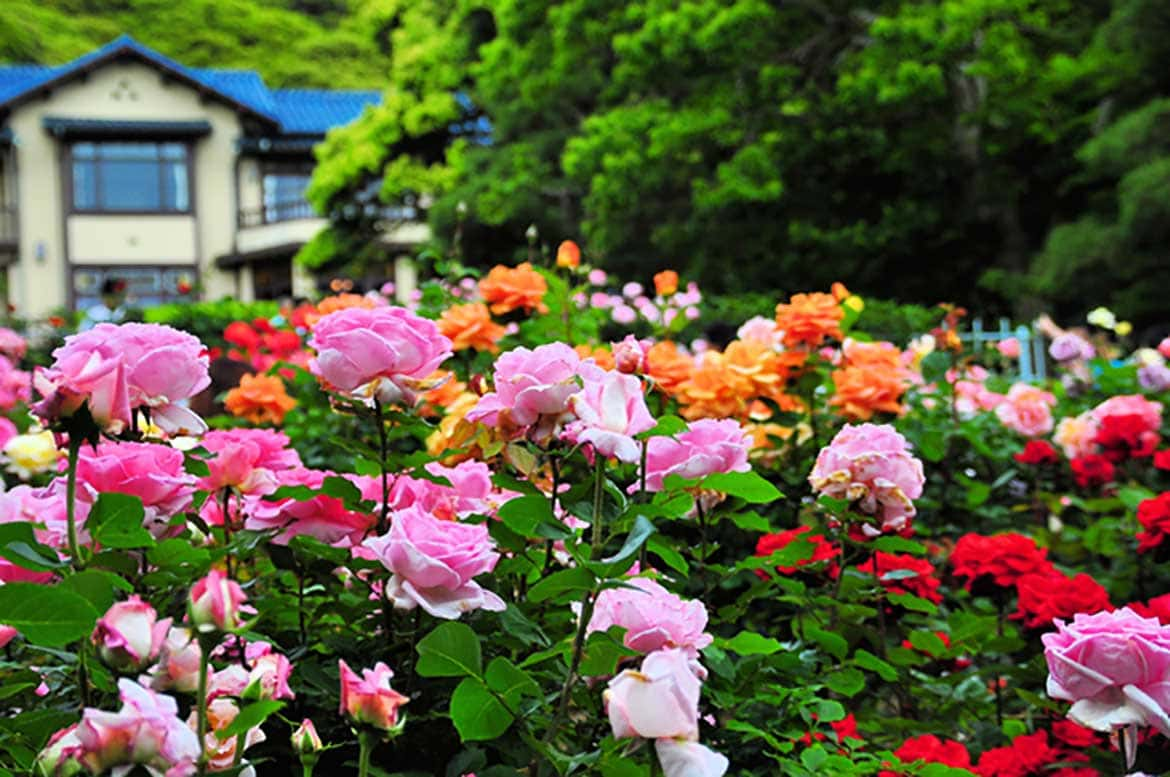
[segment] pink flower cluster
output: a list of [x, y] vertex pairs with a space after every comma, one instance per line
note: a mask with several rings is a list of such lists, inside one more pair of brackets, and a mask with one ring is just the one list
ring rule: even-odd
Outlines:
[[208, 352], [196, 337], [165, 325], [128, 323], [119, 325], [102, 323], [88, 331], [67, 337], [64, 345], [53, 352], [54, 361], [50, 368], [37, 371], [34, 376], [34, 386], [43, 399], [33, 406], [33, 412], [48, 424], [72, 416], [86, 402], [94, 421], [104, 430], [116, 434], [133, 424], [132, 413], [142, 411], [164, 431], [173, 434], [199, 433], [207, 429], [203, 421], [182, 403], [210, 385]]
[[691, 658], [697, 658], [699, 651], [711, 644], [713, 637], [705, 631], [709, 617], [705, 605], [697, 600], [687, 601], [666, 589], [656, 581], [645, 577], [635, 577], [624, 581], [631, 587], [607, 589], [598, 594], [586, 632], [605, 631], [614, 626], [625, 629], [624, 644], [630, 649], [646, 654], [665, 648], [680, 648]]
[[916, 511], [913, 500], [921, 496], [925, 480], [921, 462], [910, 453], [909, 442], [890, 425], [865, 424], [845, 426], [818, 455], [809, 482], [815, 491], [831, 498], [851, 501], [857, 510], [876, 519], [878, 527], [864, 524], [859, 528], [866, 537], [875, 537], [882, 533], [904, 533], [909, 531]]
[[738, 422], [732, 419], [715, 420], [701, 419], [690, 423], [688, 429], [672, 437], [659, 436], [650, 438], [647, 444], [646, 475], [646, 487], [649, 492], [662, 491], [666, 476], [675, 475], [689, 480], [701, 478], [714, 473], [743, 472], [750, 470], [748, 459], [751, 439]]
[[[599, 289], [586, 296], [582, 293], [576, 300], [579, 307], [609, 310], [613, 322], [624, 325], [631, 325], [641, 319], [651, 324], [669, 327], [682, 315], [688, 322], [700, 318], [699, 305], [703, 299], [696, 282], [688, 283], [686, 289], [664, 297], [647, 295], [642, 284], [631, 282], [623, 286], [620, 294], [612, 294]], [[603, 285], [608, 278], [602, 274], [595, 276], [591, 272], [589, 279], [595, 285]]]
[[191, 505], [196, 485], [195, 477], [185, 472], [183, 452], [165, 445], [142, 443], [104, 441], [95, 448], [81, 447], [78, 463], [79, 500], [92, 504], [100, 493], [118, 493], [138, 497], [142, 502], [145, 510], [144, 525], [156, 538], [175, 535], [183, 531], [183, 525], [171, 526], [170, 520]]
[[[308, 535], [324, 543], [348, 547], [359, 543], [374, 525], [376, 518], [371, 512], [348, 509], [342, 499], [324, 494], [302, 501], [293, 498], [273, 499], [270, 492], [250, 493], [245, 499], [245, 528], [254, 531], [279, 530], [271, 541], [283, 545], [297, 535]], [[339, 476], [330, 471], [298, 468], [275, 472], [274, 483], [277, 488], [285, 486], [302, 486], [320, 490], [326, 478]], [[362, 498], [381, 502], [382, 495], [380, 482], [375, 478], [345, 473], [340, 475], [358, 488]]]
[[637, 737], [655, 740], [656, 751], [666, 777], [722, 777], [730, 765], [726, 757], [699, 744], [699, 705], [702, 682], [707, 673], [686, 651], [675, 648], [664, 648], [647, 655], [638, 670], [627, 669], [611, 680], [603, 696], [614, 738], [619, 739]]
[[1001, 402], [995, 407], [996, 417], [1008, 428], [1027, 437], [1040, 437], [1052, 431], [1054, 422], [1052, 412], [1057, 400], [1052, 393], [1024, 383], [1015, 383]]

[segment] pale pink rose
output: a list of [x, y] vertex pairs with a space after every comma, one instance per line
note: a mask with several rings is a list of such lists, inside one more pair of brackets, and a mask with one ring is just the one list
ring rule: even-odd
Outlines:
[[626, 325], [633, 323], [637, 318], [637, 311], [633, 308], [626, 304], [622, 303], [614, 306], [612, 310], [612, 318], [615, 323]]
[[27, 342], [23, 337], [10, 328], [4, 327], [0, 327], [0, 355], [6, 357], [14, 363], [18, 363], [25, 355], [27, 351]]
[[167, 633], [156, 663], [142, 680], [158, 691], [172, 689], [182, 692], [195, 692], [198, 686], [201, 651], [198, 641], [193, 635], [190, 629], [172, 626]]
[[631, 335], [627, 335], [621, 342], [611, 343], [611, 348], [614, 358], [616, 371], [626, 374], [642, 374], [647, 366], [647, 352], [650, 345], [650, 340], [642, 341]]
[[453, 467], [446, 467], [436, 462], [428, 463], [425, 468], [429, 474], [447, 479], [451, 485], [447, 486], [433, 481], [403, 475], [396, 478], [390, 490], [389, 504], [391, 510], [400, 510], [415, 505], [436, 516], [448, 520], [476, 513], [484, 514], [490, 511], [494, 487], [491, 481], [491, 470], [485, 463], [477, 461], [464, 461]]
[[1033, 438], [1045, 435], [1052, 431], [1054, 424], [1052, 410], [1056, 403], [1056, 398], [1052, 393], [1024, 383], [1016, 383], [1010, 389], [1003, 402], [996, 407], [995, 412], [997, 417], [1004, 426], [1024, 436]]
[[239, 584], [227, 578], [218, 570], [212, 569], [207, 576], [196, 582], [190, 590], [188, 600], [188, 616], [192, 625], [200, 632], [218, 632], [235, 630], [243, 624], [242, 607], [247, 598]]
[[208, 680], [207, 691], [207, 697], [209, 701], [222, 697], [241, 697], [248, 687], [249, 671], [238, 663], [231, 663], [222, 669], [211, 673]]
[[[819, 452], [809, 482], [814, 490], [831, 498], [849, 500], [861, 512], [878, 518], [881, 532], [902, 532], [908, 530], [916, 511], [913, 500], [921, 496], [925, 480], [921, 462], [910, 453], [909, 444], [891, 425], [865, 424], [844, 426], [829, 444]], [[878, 532], [867, 524], [861, 527], [866, 536], [876, 536]]]
[[1161, 428], [1163, 407], [1161, 403], [1149, 400], [1139, 395], [1123, 395], [1111, 397], [1099, 404], [1091, 410], [1092, 417], [1100, 424], [1105, 418], [1112, 416], [1135, 416], [1140, 419], [1147, 431], [1157, 432]]
[[755, 316], [741, 325], [737, 332], [738, 339], [748, 341], [755, 341], [772, 346], [776, 345], [778, 341], [778, 331], [775, 320], [761, 316]]
[[1138, 367], [1138, 377], [1139, 385], [1145, 390], [1155, 392], [1162, 392], [1170, 390], [1170, 367], [1164, 364], [1153, 363], [1155, 364], [1144, 364]]
[[1016, 337], [1009, 337], [996, 342], [996, 348], [1000, 354], [1009, 359], [1019, 359], [1021, 351], [1021, 345], [1019, 341]]
[[1092, 454], [1098, 450], [1095, 441], [1098, 430], [1098, 424], [1091, 411], [1087, 411], [1077, 416], [1068, 416], [1060, 420], [1056, 427], [1053, 437], [1054, 442], [1061, 447], [1063, 452], [1067, 458], [1072, 459]]
[[1170, 735], [1170, 669], [1170, 627], [1162, 626], [1157, 618], [1143, 618], [1127, 607], [1118, 610], [1089, 615], [1077, 614], [1070, 623], [1055, 619], [1056, 632], [1042, 635], [1049, 672], [1047, 690], [1049, 697], [1074, 702], [1068, 716], [1078, 724], [1100, 731], [1108, 731], [1127, 726], [1154, 726], [1165, 735]]
[[140, 671], [151, 665], [159, 655], [171, 624], [171, 618], [159, 620], [153, 607], [136, 595], [132, 595], [126, 601], [114, 603], [98, 621], [90, 638], [104, 664], [120, 673], [130, 673]]
[[569, 399], [580, 390], [582, 379], [597, 378], [603, 372], [591, 361], [583, 361], [573, 348], [563, 343], [553, 342], [533, 349], [517, 348], [502, 354], [496, 361], [493, 379], [494, 391], [484, 395], [466, 416], [469, 421], [479, 421], [491, 426], [511, 429], [538, 426], [542, 437], [551, 434], [552, 428], [569, 410]]
[[240, 428], [205, 433], [200, 444], [214, 456], [206, 461], [211, 474], [201, 480], [201, 487], [211, 492], [230, 487], [246, 494], [271, 493], [276, 487], [278, 472], [302, 466], [299, 454], [291, 448], [289, 439], [284, 433], [267, 429]]
[[165, 445], [145, 443], [103, 441], [95, 449], [82, 445], [78, 461], [77, 472], [79, 487], [79, 499], [92, 504], [100, 493], [118, 493], [138, 497], [145, 508], [144, 525], [156, 538], [181, 533], [183, 526], [168, 526], [170, 520], [191, 506], [197, 479], [184, 471], [184, 456], [182, 452]]
[[959, 377], [958, 371], [951, 369], [947, 374], [947, 381], [953, 383], [955, 395], [955, 408], [960, 417], [968, 419], [980, 411], [993, 410], [1005, 401], [1005, 396], [988, 389], [984, 382], [988, 376], [987, 371], [978, 365], [968, 368], [963, 377]]
[[1075, 333], [1068, 332], [1059, 335], [1050, 343], [1049, 354], [1055, 361], [1062, 362], [1077, 360], [1087, 360], [1093, 358], [1095, 350], [1091, 343]]
[[10, 410], [20, 402], [27, 402], [31, 399], [32, 375], [17, 368], [5, 358], [0, 355], [0, 410]]
[[265, 699], [294, 699], [295, 695], [288, 683], [293, 667], [287, 657], [276, 651], [266, 641], [249, 642], [245, 650], [245, 658], [251, 667], [247, 685], [256, 689], [258, 698]]
[[394, 729], [398, 723], [398, 709], [408, 702], [408, 698], [394, 691], [389, 684], [394, 674], [385, 663], [378, 662], [373, 669], [363, 669], [360, 677], [350, 669], [344, 660], [339, 660], [341, 698], [339, 712], [357, 724], [370, 726], [387, 731]]
[[4, 625], [0, 625], [0, 649], [2, 649], [6, 646], [19, 634], [18, 630], [10, 626]]
[[347, 308], [327, 315], [315, 324], [309, 344], [318, 354], [309, 364], [309, 370], [339, 392], [362, 394], [388, 404], [402, 402], [413, 404], [430, 375], [451, 355], [451, 341], [440, 333], [435, 323], [400, 307], [381, 307], [373, 309]]
[[[296, 535], [309, 535], [327, 544], [352, 545], [360, 541], [376, 522], [376, 515], [359, 510], [349, 510], [341, 499], [323, 494], [304, 501], [292, 499], [272, 499], [270, 495], [251, 495], [245, 501], [245, 528], [255, 531], [280, 530], [270, 541], [284, 546]], [[290, 469], [276, 473], [276, 486], [305, 486], [312, 489], [320, 489], [326, 477], [336, 476], [330, 471], [303, 469]], [[345, 473], [340, 475], [355, 485], [363, 497], [381, 503], [381, 487], [379, 479]]]
[[[66, 505], [64, 499], [64, 488], [58, 488], [54, 485], [46, 488], [35, 488], [25, 485], [19, 485], [6, 492], [0, 492], [0, 524], [14, 522], [25, 522], [38, 524], [33, 533], [39, 543], [61, 550], [67, 547]], [[0, 582], [46, 582], [52, 578], [52, 572], [38, 572], [26, 569], [4, 558], [0, 558]], [[82, 526], [89, 506], [78, 504], [78, 521]], [[79, 539], [86, 536], [82, 528], [79, 532]]]
[[694, 741], [676, 738], [662, 738], [655, 741], [655, 749], [665, 777], [722, 777], [730, 766], [727, 757]]
[[613, 588], [602, 591], [597, 597], [587, 632], [605, 631], [616, 625], [626, 630], [623, 642], [629, 649], [644, 653], [650, 653], [665, 648], [680, 648], [694, 659], [700, 650], [711, 644], [713, 637], [705, 631], [709, 619], [705, 605], [700, 600], [685, 600], [649, 578], [635, 577], [623, 581], [632, 588]]
[[[227, 771], [242, 760], [242, 753], [237, 752], [239, 736], [234, 735], [221, 740], [216, 734], [230, 725], [239, 714], [239, 706], [234, 700], [224, 697], [209, 700], [207, 710], [208, 730], [205, 737], [205, 751], [207, 759], [207, 772]], [[250, 747], [265, 741], [266, 737], [259, 726], [254, 726], [245, 733], [242, 750], [246, 751]], [[197, 727], [197, 712], [193, 710], [188, 718], [187, 724], [192, 731]], [[247, 774], [249, 767], [240, 772], [242, 777]]]
[[291, 736], [292, 749], [299, 754], [315, 753], [323, 749], [324, 745], [311, 719], [305, 718]]
[[607, 282], [608, 276], [604, 270], [598, 269], [593, 269], [588, 273], [587, 278], [590, 284], [597, 286], [602, 286]]
[[730, 419], [717, 420], [701, 419], [690, 423], [688, 429], [673, 437], [656, 436], [647, 441], [646, 484], [647, 491], [660, 491], [664, 486], [664, 479], [669, 475], [677, 475], [688, 480], [701, 478], [714, 473], [743, 472], [749, 471], [748, 454], [751, 439], [737, 421]]
[[698, 705], [702, 684], [692, 668], [692, 660], [684, 651], [676, 649], [663, 649], [650, 654], [643, 661], [640, 670], [625, 670], [610, 681], [604, 695], [604, 701], [614, 737], [618, 739], [636, 737], [651, 739], [673, 737], [695, 739], [698, 733]]
[[410, 609], [419, 606], [434, 617], [457, 620], [463, 613], [478, 609], [501, 611], [507, 606], [497, 595], [481, 587], [473, 578], [494, 569], [499, 558], [486, 526], [438, 519], [416, 505], [393, 513], [390, 531], [386, 535], [367, 539], [362, 545], [393, 573], [386, 585], [386, 594], [398, 609]]
[[628, 282], [622, 286], [622, 295], [630, 299], [634, 299], [642, 295], [644, 290], [642, 285], [636, 282]]
[[95, 775], [121, 766], [142, 765], [164, 772], [169, 776], [194, 774], [196, 760], [199, 756], [198, 738], [192, 730], [177, 717], [178, 707], [173, 697], [157, 694], [127, 679], [118, 681], [119, 694], [123, 705], [117, 713], [88, 708], [84, 709], [81, 721], [70, 736], [76, 743], [72, 749], [72, 757]]
[[54, 425], [60, 420], [70, 418], [85, 404], [96, 425], [106, 432], [116, 435], [131, 425], [130, 398], [126, 381], [126, 368], [117, 340], [90, 331], [67, 337], [64, 345], [53, 351], [54, 361], [49, 368], [37, 368], [34, 373], [34, 387], [42, 399], [31, 406], [31, 411], [47, 425]]
[[654, 427], [655, 422], [646, 405], [642, 381], [636, 377], [615, 372], [605, 372], [597, 379], [586, 379], [584, 388], [570, 398], [569, 407], [576, 417], [565, 429], [565, 437], [577, 444], [589, 444], [595, 452], [605, 457], [631, 463], [640, 460], [641, 448], [633, 436]]
[[174, 434], [197, 434], [206, 430], [206, 425], [201, 418], [181, 403], [201, 392], [210, 385], [208, 351], [198, 338], [168, 326], [156, 324], [127, 323], [118, 325], [100, 324], [85, 334], [109, 338], [114, 342], [125, 364], [125, 379], [131, 408], [147, 410], [151, 420], [166, 432]]

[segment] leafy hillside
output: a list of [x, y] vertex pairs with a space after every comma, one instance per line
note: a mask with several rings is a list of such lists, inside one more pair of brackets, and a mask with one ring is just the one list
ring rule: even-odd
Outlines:
[[337, 88], [376, 87], [384, 83], [389, 69], [388, 31], [392, 22], [390, 10], [374, 0], [117, 0], [5, 0], [0, 3], [0, 61], [60, 64], [126, 33], [189, 66], [256, 69], [271, 86], [333, 87]]

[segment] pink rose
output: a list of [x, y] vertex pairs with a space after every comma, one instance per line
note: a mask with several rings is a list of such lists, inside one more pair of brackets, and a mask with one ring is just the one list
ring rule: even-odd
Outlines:
[[737, 332], [737, 338], [741, 340], [750, 340], [763, 343], [771, 347], [779, 342], [778, 331], [775, 320], [761, 316], [755, 316], [741, 325]]
[[[14, 522], [26, 522], [36, 524], [34, 535], [39, 543], [61, 550], [67, 547], [67, 527], [64, 483], [59, 487], [55, 484], [39, 489], [24, 485], [17, 486], [6, 492], [0, 492], [0, 524]], [[17, 565], [0, 557], [0, 582], [46, 582], [52, 578], [52, 572], [36, 572]], [[88, 505], [79, 502], [77, 516], [79, 524], [85, 520]], [[79, 540], [88, 539], [79, 526]]]
[[1021, 346], [1019, 340], [1015, 337], [1008, 337], [996, 343], [996, 348], [1000, 354], [1009, 359], [1018, 359], [1021, 352]]
[[748, 454], [750, 447], [750, 438], [737, 421], [730, 419], [719, 420], [704, 419], [690, 422], [688, 429], [673, 437], [652, 437], [647, 442], [646, 487], [649, 491], [662, 491], [664, 479], [669, 475], [677, 475], [685, 479], [697, 479], [713, 473], [742, 472], [749, 471]]
[[692, 661], [684, 651], [676, 649], [663, 649], [650, 654], [643, 661], [640, 670], [625, 670], [610, 681], [604, 695], [604, 701], [615, 739], [641, 737], [651, 739], [673, 737], [695, 739], [698, 733], [698, 705], [702, 684], [691, 666]]
[[1136, 416], [1148, 431], [1156, 432], [1161, 428], [1163, 407], [1161, 403], [1149, 400], [1139, 395], [1122, 395], [1111, 397], [1098, 405], [1091, 410], [1092, 417], [1099, 425], [1106, 417], [1121, 416]]
[[633, 588], [613, 588], [602, 591], [597, 597], [592, 617], [587, 627], [587, 633], [606, 631], [614, 625], [625, 629], [624, 644], [629, 648], [645, 654], [665, 648], [681, 648], [692, 658], [712, 642], [712, 636], [705, 631], [709, 617], [705, 606], [700, 600], [684, 600], [649, 578], [637, 577], [623, 581]]
[[1087, 360], [1093, 358], [1095, 351], [1094, 347], [1082, 337], [1074, 333], [1068, 332], [1057, 336], [1050, 345], [1049, 354], [1055, 361], [1062, 362], [1077, 360]]
[[590, 361], [583, 362], [573, 348], [563, 343], [555, 342], [532, 349], [517, 348], [502, 354], [496, 361], [493, 381], [494, 391], [484, 395], [466, 417], [470, 421], [480, 421], [490, 426], [509, 428], [526, 428], [544, 421], [538, 431], [543, 436], [551, 435], [551, 429], [569, 409], [569, 399], [580, 390], [579, 378], [587, 376], [597, 379], [603, 371]]
[[49, 426], [72, 416], [85, 404], [95, 423], [103, 430], [112, 434], [119, 434], [131, 424], [131, 409], [125, 375], [126, 371], [122, 355], [115, 340], [94, 334], [95, 330], [67, 337], [64, 345], [53, 352], [54, 361], [50, 368], [38, 368], [34, 373], [34, 387], [42, 399], [31, 407], [32, 412]]
[[1068, 716], [1078, 724], [1100, 731], [1108, 731], [1127, 726], [1154, 726], [1165, 735], [1170, 735], [1170, 684], [1165, 680], [1170, 672], [1170, 628], [1161, 625], [1157, 618], [1144, 618], [1126, 607], [1115, 611], [1075, 615], [1071, 623], [1056, 619], [1057, 632], [1042, 635], [1049, 672], [1047, 691], [1050, 697], [1074, 702]]
[[182, 452], [165, 445], [145, 443], [103, 441], [94, 449], [84, 445], [80, 452], [77, 471], [80, 487], [79, 498], [92, 504], [100, 493], [120, 493], [140, 498], [145, 510], [144, 525], [156, 538], [181, 532], [183, 526], [171, 527], [167, 523], [191, 505], [197, 479], [184, 471], [184, 457]]
[[694, 741], [675, 738], [663, 738], [657, 740], [655, 744], [656, 752], [665, 777], [723, 777], [730, 765], [726, 757]]
[[156, 324], [129, 323], [120, 325], [99, 324], [84, 335], [110, 338], [120, 352], [125, 365], [125, 378], [131, 409], [141, 408], [149, 412], [150, 419], [166, 432], [173, 434], [197, 434], [206, 430], [206, 425], [199, 416], [180, 403], [198, 394], [210, 385], [208, 352], [198, 338], [168, 326]]
[[393, 513], [390, 531], [384, 536], [367, 539], [362, 545], [393, 573], [386, 585], [386, 593], [398, 609], [410, 609], [419, 606], [434, 617], [457, 620], [463, 613], [478, 609], [501, 611], [507, 606], [497, 595], [482, 588], [473, 578], [494, 569], [499, 556], [485, 526], [442, 520], [427, 513], [416, 505]]
[[305, 718], [291, 736], [292, 747], [299, 755], [315, 753], [323, 749], [324, 745], [311, 719]]
[[1091, 412], [1088, 411], [1077, 416], [1066, 416], [1057, 424], [1053, 437], [1054, 442], [1061, 447], [1063, 452], [1068, 459], [1073, 459], [1091, 455], [1097, 452], [1097, 446], [1095, 442], [1098, 431], [1098, 423]]
[[1040, 437], [1052, 431], [1054, 422], [1051, 409], [1056, 405], [1056, 398], [1052, 393], [1024, 383], [1016, 383], [1010, 389], [1003, 402], [995, 408], [996, 417], [1008, 428], [1027, 437]]
[[1161, 340], [1157, 347], [1158, 352], [1163, 356], [1170, 359], [1170, 335]]
[[347, 393], [359, 392], [366, 397], [376, 397], [385, 404], [403, 402], [413, 404], [423, 383], [451, 353], [451, 341], [440, 333], [435, 323], [400, 307], [381, 307], [373, 309], [347, 308], [327, 315], [315, 324], [309, 344], [318, 354], [309, 363], [309, 370], [336, 390]]
[[611, 344], [611, 348], [614, 358], [616, 371], [626, 374], [642, 374], [647, 368], [647, 353], [650, 341], [640, 341], [632, 335], [627, 335], [621, 342]]
[[389, 505], [391, 510], [400, 510], [415, 505], [440, 518], [448, 520], [476, 513], [488, 513], [491, 509], [490, 501], [495, 491], [491, 478], [491, 470], [485, 463], [477, 461], [464, 461], [453, 467], [446, 467], [434, 461], [426, 465], [425, 470], [433, 476], [446, 478], [452, 484], [448, 486], [429, 480], [402, 475], [395, 479], [390, 491]]
[[[819, 454], [809, 480], [814, 490], [831, 498], [852, 501], [860, 512], [874, 516], [880, 521], [880, 532], [901, 532], [909, 529], [910, 522], [916, 513], [913, 500], [921, 496], [925, 480], [921, 462], [910, 454], [908, 441], [890, 425], [866, 424], [845, 426]], [[861, 527], [866, 536], [876, 536], [879, 532], [867, 524]]]
[[269, 643], [260, 641], [249, 643], [245, 650], [245, 658], [251, 667], [248, 677], [247, 686], [256, 688], [258, 699], [294, 699], [295, 695], [288, 683], [293, 667], [287, 657], [275, 651]]
[[0, 649], [2, 649], [6, 646], [19, 634], [18, 630], [10, 626], [4, 625], [0, 625]]
[[[360, 541], [376, 522], [376, 515], [358, 510], [348, 510], [341, 499], [323, 494], [304, 501], [298, 501], [292, 498], [272, 500], [262, 495], [251, 495], [246, 500], [245, 528], [255, 531], [281, 530], [271, 541], [284, 546], [293, 536], [309, 535], [327, 544], [352, 545]], [[335, 476], [330, 471], [303, 469], [292, 469], [278, 472], [275, 478], [275, 486], [306, 486], [313, 489], [320, 489], [326, 477]], [[376, 478], [347, 474], [340, 475], [357, 486], [363, 498], [381, 502], [381, 485]]]
[[156, 690], [165, 690], [172, 689], [182, 692], [196, 692], [198, 685], [201, 651], [198, 641], [194, 637], [190, 629], [172, 626], [167, 632], [156, 663], [151, 669], [149, 675], [143, 678]]
[[171, 621], [170, 617], [159, 621], [153, 607], [135, 594], [125, 601], [113, 604], [97, 623], [91, 638], [103, 663], [116, 671], [123, 673], [137, 672], [153, 664], [162, 649]]
[[200, 632], [218, 632], [235, 630], [242, 625], [242, 606], [247, 597], [238, 583], [227, 578], [219, 570], [212, 569], [207, 576], [196, 582], [189, 592], [188, 605], [188, 616], [192, 625]]
[[341, 699], [339, 712], [349, 717], [353, 722], [386, 731], [394, 729], [398, 723], [398, 709], [409, 701], [406, 697], [394, 691], [389, 684], [394, 672], [384, 663], [378, 662], [373, 669], [363, 669], [361, 678], [350, 669], [344, 660], [339, 660]]
[[0, 417], [0, 451], [15, 437], [19, 434], [19, 431], [14, 423], [9, 419], [5, 417]]
[[243, 493], [270, 493], [275, 490], [278, 472], [302, 466], [299, 454], [291, 448], [289, 439], [284, 433], [272, 430], [243, 428], [207, 432], [201, 439], [201, 445], [215, 456], [206, 461], [211, 474], [201, 480], [201, 487], [211, 492], [227, 487], [235, 488]]
[[10, 328], [4, 327], [0, 327], [0, 354], [11, 360], [14, 364], [19, 362], [25, 355], [27, 351], [27, 342], [23, 337]]
[[646, 405], [641, 379], [615, 372], [606, 372], [597, 379], [586, 379], [584, 389], [570, 397], [569, 405], [576, 418], [565, 429], [565, 436], [577, 444], [589, 443], [595, 452], [605, 457], [631, 463], [640, 460], [641, 448], [632, 436], [655, 427], [655, 422]]
[[32, 377], [30, 373], [18, 369], [4, 357], [0, 356], [0, 410], [10, 410], [19, 402], [28, 402], [31, 397]]

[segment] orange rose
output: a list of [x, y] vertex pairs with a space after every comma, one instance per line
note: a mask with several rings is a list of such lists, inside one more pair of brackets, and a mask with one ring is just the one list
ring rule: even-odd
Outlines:
[[462, 395], [467, 393], [467, 384], [457, 380], [453, 372], [446, 370], [437, 370], [428, 377], [427, 382], [437, 382], [436, 386], [423, 394], [424, 405], [419, 410], [420, 414], [425, 415], [435, 414], [435, 408], [447, 408]]
[[656, 292], [657, 295], [664, 297], [672, 295], [678, 290], [679, 282], [679, 278], [678, 273], [672, 270], [665, 270], [654, 275], [653, 279]]
[[493, 322], [487, 306], [481, 302], [453, 306], [444, 311], [437, 323], [440, 333], [452, 340], [452, 348], [456, 351], [472, 348], [476, 350], [497, 353], [499, 349], [497, 343], [505, 335], [505, 328]]
[[491, 304], [491, 312], [497, 315], [502, 315], [521, 308], [530, 314], [534, 309], [546, 314], [549, 310], [542, 300], [548, 288], [545, 278], [533, 269], [529, 263], [524, 263], [515, 268], [510, 268], [500, 265], [493, 267], [486, 278], [482, 279], [479, 284], [479, 291], [485, 302]]
[[753, 385], [750, 379], [728, 368], [724, 355], [714, 351], [708, 351], [702, 355], [689, 378], [677, 387], [677, 399], [683, 407], [680, 413], [685, 419], [746, 417], [749, 410], [748, 399], [753, 395]]
[[582, 359], [592, 358], [599, 367], [606, 370], [612, 370], [615, 366], [615, 361], [612, 352], [607, 348], [599, 346], [595, 348], [586, 344], [581, 344], [573, 348]]
[[561, 268], [571, 269], [575, 269], [579, 267], [581, 259], [580, 250], [576, 243], [572, 241], [567, 240], [562, 242], [558, 248], [556, 259], [556, 265]]
[[832, 377], [837, 390], [828, 404], [837, 408], [841, 415], [851, 420], [868, 420], [877, 412], [900, 414], [904, 409], [900, 401], [909, 384], [909, 373], [902, 364], [900, 350], [889, 342], [864, 343], [848, 339], [842, 347], [843, 368], [834, 371]]
[[646, 375], [653, 379], [661, 388], [669, 394], [673, 394], [679, 385], [689, 377], [694, 367], [694, 362], [693, 358], [681, 352], [675, 343], [668, 341], [655, 342], [648, 350], [646, 357]]
[[840, 324], [845, 314], [833, 294], [819, 293], [792, 295], [788, 304], [782, 303], [776, 306], [776, 320], [778, 328], [782, 331], [784, 344], [789, 347], [804, 345], [811, 348], [819, 346], [825, 338], [841, 339], [842, 335]]
[[239, 385], [227, 393], [224, 407], [234, 416], [244, 418], [254, 424], [271, 423], [277, 425], [281, 424], [286, 413], [297, 406], [297, 402], [287, 394], [283, 381], [277, 376], [245, 374], [241, 378]]
[[305, 312], [304, 319], [307, 326], [311, 327], [319, 320], [330, 313], [349, 308], [356, 307], [371, 309], [377, 305], [374, 301], [362, 295], [350, 293], [341, 293], [322, 299], [316, 306], [315, 311]]

